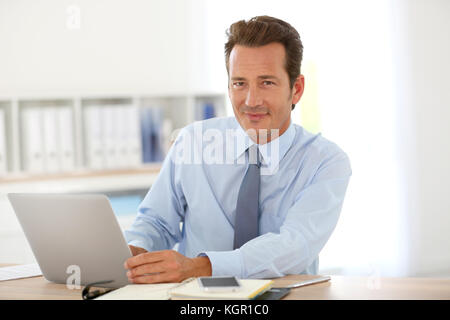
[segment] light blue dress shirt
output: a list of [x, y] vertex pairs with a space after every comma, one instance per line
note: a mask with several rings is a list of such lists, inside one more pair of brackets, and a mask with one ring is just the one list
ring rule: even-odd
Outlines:
[[282, 135], [268, 143], [259, 146], [262, 157], [260, 197], [259, 236], [248, 242], [238, 249], [233, 250], [234, 222], [238, 192], [248, 166], [248, 153], [246, 149], [253, 143], [234, 117], [210, 119], [192, 124], [182, 129], [164, 161], [160, 173], [139, 207], [137, 216], [130, 229], [124, 232], [128, 244], [144, 248], [149, 251], [171, 249], [176, 245], [178, 251], [188, 257], [207, 255], [211, 262], [213, 276], [233, 275], [239, 278], [263, 278], [278, 277], [290, 274], [316, 274], [318, 270], [318, 256], [337, 224], [351, 172], [350, 162], [347, 156], [337, 145], [318, 134], [313, 135], [298, 125], [292, 123]]

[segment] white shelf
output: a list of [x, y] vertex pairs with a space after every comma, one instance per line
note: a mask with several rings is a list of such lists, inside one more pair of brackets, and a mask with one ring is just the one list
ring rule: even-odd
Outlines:
[[25, 174], [12, 176], [8, 179], [3, 179], [0, 183], [0, 195], [4, 195], [8, 193], [26, 193], [30, 192], [37, 193], [99, 193], [115, 191], [145, 189], [149, 189], [155, 180], [159, 172], [160, 164], [154, 164], [143, 168], [134, 170], [94, 171], [89, 170], [74, 172], [69, 174], [53, 175], [38, 175], [30, 176]]
[[[118, 177], [119, 184], [128, 189], [125, 176], [131, 171], [135, 170], [144, 176], [154, 174], [145, 172], [148, 168], [149, 163], [142, 162], [131, 167], [120, 169], [103, 167], [93, 172], [88, 165], [86, 155], [85, 127], [83, 123], [83, 111], [90, 105], [127, 104], [143, 108], [158, 106], [163, 110], [163, 117], [172, 123], [172, 132], [198, 119], [198, 105], [210, 102], [214, 104], [217, 116], [226, 116], [226, 95], [222, 93], [201, 93], [195, 94], [169, 93], [153, 94], [126, 94], [100, 95], [102, 94], [70, 95], [65, 96], [60, 94], [54, 96], [46, 95], [25, 95], [10, 97], [6, 96], [0, 97], [0, 108], [4, 109], [6, 118], [7, 164], [8, 172], [0, 176], [0, 190], [4, 189], [4, 186], [20, 185], [24, 187], [28, 185], [36, 187], [29, 189], [37, 192], [37, 185], [46, 187], [39, 187], [39, 190], [58, 190], [58, 183], [54, 183], [56, 189], [52, 189], [52, 181], [64, 182], [68, 189], [75, 190], [76, 181], [98, 179], [91, 174], [100, 174], [104, 182], [107, 176]], [[27, 171], [23, 159], [23, 151], [24, 139], [21, 120], [21, 114], [25, 108], [44, 107], [52, 105], [59, 105], [68, 107], [72, 110], [73, 118], [73, 130], [75, 154], [75, 167], [73, 172], [42, 173], [35, 175]], [[116, 184], [110, 182], [111, 186]]]

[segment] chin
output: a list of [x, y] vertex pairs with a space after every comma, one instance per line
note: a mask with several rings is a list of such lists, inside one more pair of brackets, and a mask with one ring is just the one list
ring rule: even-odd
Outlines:
[[243, 127], [246, 130], [260, 130], [265, 129], [270, 130], [270, 126], [266, 123], [260, 122], [253, 122], [246, 120]]
[[[270, 136], [271, 130], [269, 125], [268, 124], [264, 124], [258, 123], [259, 124], [246, 123], [245, 127], [243, 126], [244, 129], [251, 138], [255, 138], [252, 140], [254, 140], [258, 137], [253, 134], [259, 135], [257, 136], [262, 135], [260, 138], [264, 141], [266, 141], [270, 140]], [[267, 136], [264, 139], [263, 136]], [[259, 130], [263, 130], [262, 132]]]

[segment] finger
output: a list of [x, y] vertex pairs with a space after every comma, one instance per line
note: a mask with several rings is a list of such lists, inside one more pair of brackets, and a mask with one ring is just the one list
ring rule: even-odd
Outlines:
[[175, 274], [168, 272], [164, 272], [162, 273], [151, 275], [145, 275], [137, 277], [130, 279], [131, 282], [137, 284], [142, 284], [163, 283], [169, 283], [178, 282], [182, 281], [173, 275]]
[[167, 271], [167, 265], [164, 261], [160, 261], [158, 262], [150, 263], [138, 266], [134, 268], [131, 268], [127, 273], [128, 278], [132, 278], [141, 276], [155, 273], [159, 273]]
[[153, 252], [146, 252], [130, 258], [125, 261], [124, 266], [127, 269], [131, 269], [144, 264], [156, 262], [163, 260], [164, 256], [163, 251], [157, 251]]

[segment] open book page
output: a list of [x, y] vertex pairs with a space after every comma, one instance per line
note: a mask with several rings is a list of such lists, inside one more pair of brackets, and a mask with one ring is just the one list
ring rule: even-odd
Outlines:
[[164, 283], [162, 284], [131, 284], [121, 288], [114, 290], [95, 299], [98, 300], [167, 300], [170, 298], [169, 294], [169, 290], [175, 287], [179, 286], [179, 283]]

